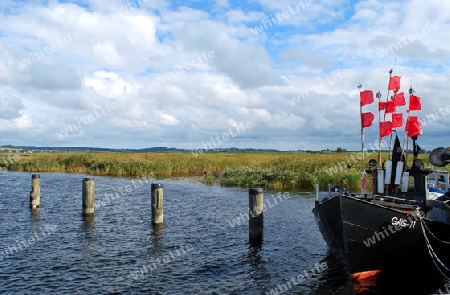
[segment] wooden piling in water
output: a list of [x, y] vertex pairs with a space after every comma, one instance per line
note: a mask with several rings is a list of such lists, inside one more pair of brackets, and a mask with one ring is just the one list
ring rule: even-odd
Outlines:
[[32, 189], [30, 193], [30, 208], [32, 209], [36, 209], [40, 207], [40, 175], [38, 174], [33, 174], [32, 177]]
[[84, 178], [82, 184], [82, 215], [85, 216], [94, 216], [94, 210], [95, 190], [94, 179], [92, 178]]
[[263, 237], [263, 213], [264, 205], [263, 188], [250, 188], [249, 191], [249, 237], [250, 241], [261, 241]]
[[162, 184], [152, 183], [151, 186], [151, 195], [152, 217], [152, 224], [156, 225], [157, 224], [162, 224], [163, 222], [163, 186]]

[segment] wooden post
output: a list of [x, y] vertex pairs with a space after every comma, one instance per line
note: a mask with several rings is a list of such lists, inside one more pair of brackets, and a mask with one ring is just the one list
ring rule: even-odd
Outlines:
[[83, 179], [82, 188], [82, 215], [85, 216], [93, 216], [94, 214], [94, 206], [95, 192], [94, 179], [92, 178], [85, 178]]
[[163, 222], [163, 185], [161, 184], [152, 183], [151, 186], [151, 195], [152, 217], [152, 224], [162, 224]]
[[33, 174], [32, 177], [32, 189], [30, 193], [30, 208], [32, 209], [36, 209], [40, 207], [40, 175], [38, 174]]
[[250, 241], [261, 241], [263, 236], [263, 210], [264, 206], [263, 201], [264, 201], [263, 194], [263, 188], [250, 188], [249, 191], [249, 237]]
[[162, 223], [158, 223], [160, 224], [153, 224], [152, 229], [153, 227], [153, 230], [152, 235], [156, 237], [158, 237], [162, 235], [164, 231], [164, 224]]

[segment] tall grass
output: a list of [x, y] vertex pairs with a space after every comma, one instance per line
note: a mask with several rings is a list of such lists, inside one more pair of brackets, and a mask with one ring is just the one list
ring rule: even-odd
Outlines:
[[[318, 182], [323, 190], [330, 184], [339, 184], [344, 187], [354, 190], [359, 188], [359, 177], [360, 163], [353, 160], [357, 158], [351, 153], [230, 153], [205, 153], [194, 157], [191, 153], [174, 152], [162, 153], [130, 153], [112, 152], [90, 153], [58, 153], [36, 152], [25, 154], [17, 154], [13, 157], [5, 153], [0, 153], [0, 169], [6, 169], [11, 171], [34, 172], [63, 172], [107, 176], [138, 177], [157, 177], [204, 176], [204, 171], [211, 172], [221, 172], [219, 177], [207, 172], [204, 180], [207, 184], [215, 181], [227, 186], [260, 187], [278, 189], [293, 189], [312, 190]], [[352, 168], [347, 168], [347, 164], [351, 164]]]

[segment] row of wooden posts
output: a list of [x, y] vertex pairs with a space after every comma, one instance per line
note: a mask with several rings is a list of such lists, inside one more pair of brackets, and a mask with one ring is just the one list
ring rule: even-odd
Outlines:
[[[263, 200], [264, 202], [263, 191], [261, 188], [249, 188], [249, 236], [250, 240], [261, 240], [263, 236]], [[151, 190], [152, 224], [155, 225], [163, 224], [163, 185], [159, 183], [151, 183]], [[84, 178], [82, 182], [82, 215], [86, 217], [93, 217], [94, 213], [95, 187], [93, 178]], [[30, 193], [30, 208], [33, 210], [40, 208], [40, 174], [32, 174], [32, 189]]]

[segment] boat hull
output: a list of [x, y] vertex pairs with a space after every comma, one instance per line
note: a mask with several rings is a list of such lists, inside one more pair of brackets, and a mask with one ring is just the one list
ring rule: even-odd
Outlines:
[[350, 273], [362, 272], [372, 270], [380, 270], [395, 271], [399, 269], [399, 265], [405, 266], [410, 263], [427, 263], [422, 259], [425, 255], [424, 241], [420, 224], [420, 220], [413, 212], [412, 208], [394, 209], [372, 202], [372, 200], [340, 195], [318, 203], [313, 210], [319, 229], [333, 254], [342, 261]]

